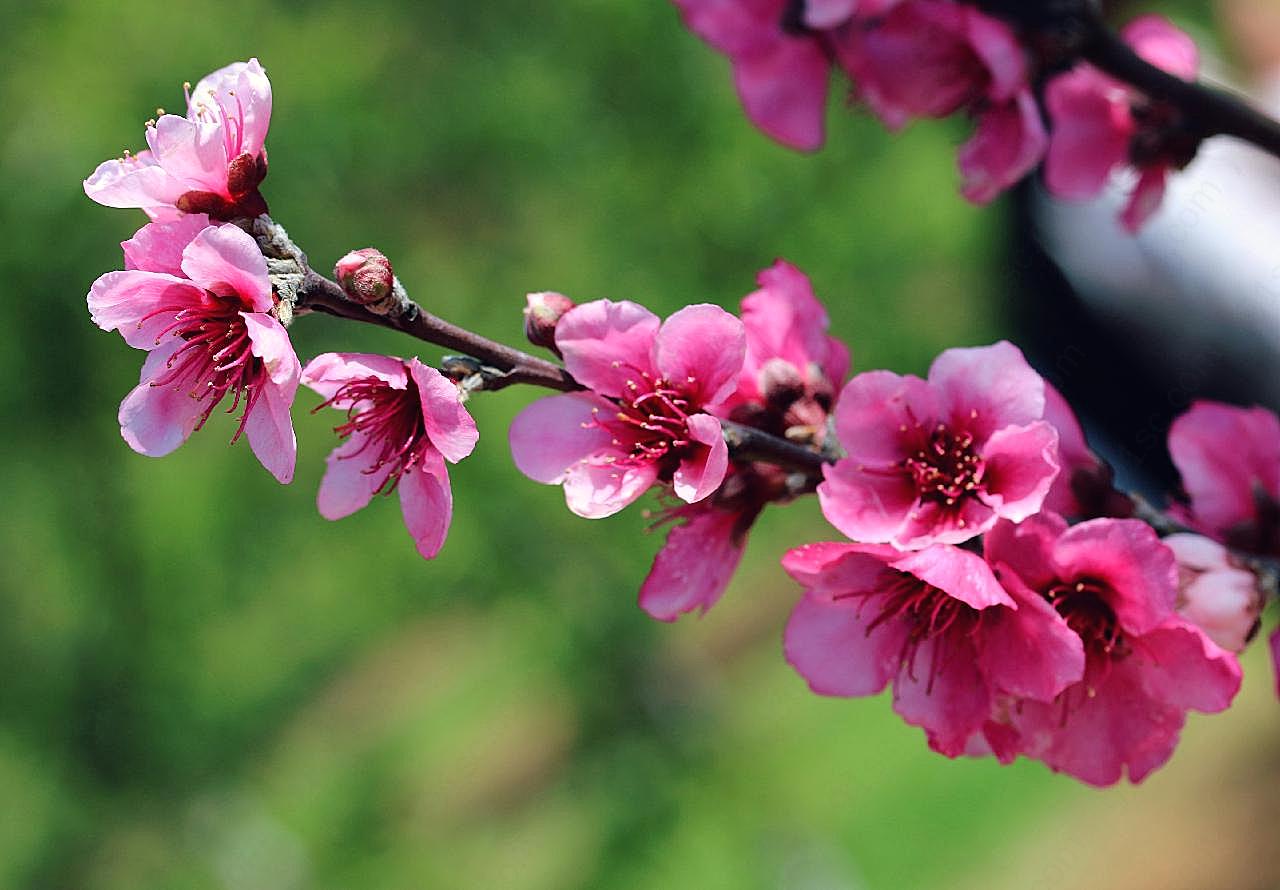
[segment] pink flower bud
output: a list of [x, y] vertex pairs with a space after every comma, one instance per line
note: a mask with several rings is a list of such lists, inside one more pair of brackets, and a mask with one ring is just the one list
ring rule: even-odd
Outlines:
[[1254, 573], [1233, 564], [1227, 549], [1206, 537], [1192, 534], [1173, 534], [1162, 540], [1174, 553], [1178, 564], [1179, 579], [1178, 610], [1183, 617], [1197, 625], [1216, 643], [1225, 649], [1240, 652], [1255, 632], [1263, 602]]
[[362, 305], [369, 305], [384, 300], [393, 288], [393, 271], [388, 258], [375, 248], [366, 248], [350, 252], [340, 259], [335, 267], [335, 276], [349, 298]]
[[536, 346], [556, 350], [554, 335], [556, 326], [561, 317], [576, 305], [571, 299], [557, 292], [539, 292], [527, 294], [527, 305], [524, 310], [525, 322], [525, 333], [528, 340]]

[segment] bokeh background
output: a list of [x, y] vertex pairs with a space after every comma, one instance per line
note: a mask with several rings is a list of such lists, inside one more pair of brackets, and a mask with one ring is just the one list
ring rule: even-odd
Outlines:
[[[296, 410], [301, 462], [294, 485], [276, 485], [222, 418], [163, 461], [136, 456], [119, 440], [115, 406], [136, 380], [141, 355], [89, 323], [83, 297], [95, 276], [122, 265], [118, 246], [144, 219], [91, 204], [79, 184], [101, 159], [138, 146], [154, 106], [181, 107], [180, 83], [255, 54], [271, 75], [275, 97], [266, 194], [273, 212], [321, 268], [348, 248], [377, 244], [424, 305], [486, 334], [518, 343], [526, 290], [637, 299], [663, 314], [694, 300], [734, 306], [778, 255], [809, 271], [858, 367], [921, 373], [939, 350], [1008, 336], [1012, 309], [1035, 304], [1007, 272], [1010, 208], [975, 210], [956, 197], [953, 157], [964, 123], [925, 124], [893, 137], [863, 116], [833, 114], [828, 148], [809, 158], [777, 148], [744, 122], [723, 61], [686, 32], [663, 0], [311, 3], [251, 2], [5, 3], [0, 4], [0, 228], [0, 403], [6, 430], [0, 448], [0, 887], [51, 890], [394, 888], [1174, 888], [1280, 886], [1274, 843], [1280, 721], [1262, 651], [1247, 654], [1245, 688], [1231, 713], [1191, 719], [1174, 761], [1139, 787], [1090, 790], [1035, 763], [947, 762], [890, 712], [889, 701], [816, 698], [780, 657], [780, 631], [798, 591], [776, 565], [788, 545], [834, 537], [811, 500], [766, 513], [726, 599], [705, 618], [658, 626], [634, 605], [637, 588], [659, 543], [638, 507], [600, 523], [572, 518], [557, 489], [529, 484], [508, 461], [504, 424], [537, 393], [512, 389], [472, 401], [482, 436], [476, 454], [453, 470], [456, 516], [447, 549], [431, 564], [418, 559], [392, 500], [330, 524], [313, 507], [334, 418], [307, 414], [318, 398], [301, 391]], [[360, 349], [437, 358], [434, 348], [329, 318], [303, 318], [292, 330], [299, 354]], [[1198, 3], [1170, 7], [1212, 43], [1211, 23]]]

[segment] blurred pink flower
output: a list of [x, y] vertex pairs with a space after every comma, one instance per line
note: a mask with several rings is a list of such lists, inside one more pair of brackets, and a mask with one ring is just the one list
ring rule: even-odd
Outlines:
[[1070, 527], [1054, 514], [1042, 513], [1019, 524], [1001, 523], [985, 537], [986, 558], [1007, 591], [1044, 598], [1084, 643], [1085, 676], [1050, 702], [1013, 696], [996, 712], [997, 720], [1016, 733], [1017, 751], [1096, 786], [1112, 785], [1126, 773], [1137, 783], [1171, 756], [1188, 709], [1212, 713], [1227, 708], [1239, 688], [1242, 673], [1234, 655], [1222, 649], [1199, 628], [1175, 613], [1178, 577], [1173, 553], [1144, 521], [1121, 519], [1095, 519]]
[[1235, 564], [1226, 548], [1208, 538], [1199, 535], [1180, 533], [1166, 536], [1162, 542], [1173, 551], [1178, 564], [1179, 584], [1177, 612], [1201, 629], [1219, 646], [1233, 652], [1240, 652], [1256, 630], [1264, 601], [1254, 573]]
[[[831, 65], [820, 34], [801, 30], [793, 33], [784, 28], [784, 19], [790, 0], [674, 0], [688, 28], [731, 60], [736, 88], [749, 119], [770, 137], [787, 146], [804, 151], [817, 150], [824, 140], [824, 122]], [[842, 14], [843, 8], [819, 10], [820, 17]], [[840, 7], [848, 4], [824, 4]]]
[[345, 441], [330, 453], [317, 500], [320, 513], [327, 519], [338, 520], [366, 506], [375, 494], [389, 494], [398, 489], [405, 523], [422, 557], [433, 558], [443, 545], [452, 517], [452, 494], [445, 461], [456, 463], [471, 453], [478, 439], [477, 427], [461, 401], [458, 386], [422, 362], [369, 354], [325, 353], [311, 360], [302, 373], [302, 382], [327, 400], [319, 407], [333, 407], [347, 412], [347, 421], [334, 429]]
[[569, 373], [589, 390], [540, 399], [521, 411], [510, 428], [510, 442], [516, 466], [528, 477], [547, 484], [562, 484], [570, 511], [587, 518], [601, 518], [618, 512], [656, 483], [670, 484], [678, 497], [689, 504], [704, 500], [718, 488], [728, 470], [728, 452], [719, 420], [711, 414], [734, 390], [746, 351], [743, 323], [717, 306], [702, 304], [684, 307], [661, 324], [657, 316], [633, 302], [600, 300], [579, 305], [559, 319], [554, 338]]
[[892, 681], [895, 709], [906, 721], [924, 728], [932, 748], [952, 758], [966, 752], [971, 737], [982, 734], [993, 712], [998, 694], [1051, 700], [1083, 674], [1084, 658], [1081, 642], [1040, 597], [1013, 597], [1002, 587], [980, 555], [941, 544], [908, 553], [883, 545], [820, 543], [791, 550], [783, 559], [784, 568], [808, 590], [793, 612], [785, 632], [785, 656], [815, 691], [823, 695], [860, 696], [877, 694]]
[[244, 407], [232, 443], [244, 432], [258, 460], [283, 484], [292, 480], [297, 447], [289, 412], [298, 384], [300, 366], [284, 327], [272, 314], [274, 302], [265, 259], [253, 239], [234, 225], [210, 226], [204, 216], [194, 215], [168, 223], [151, 223], [122, 245], [129, 269], [105, 274], [95, 281], [87, 297], [92, 320], [104, 330], [118, 330], [129, 345], [149, 351], [138, 386], [122, 402], [119, 415], [122, 435], [134, 450], [154, 457], [169, 454], [204, 424], [229, 393], [233, 398], [227, 414]]
[[933, 363], [927, 380], [880, 370], [859, 374], [845, 386], [835, 408], [836, 433], [848, 456], [824, 468], [825, 481], [818, 488], [822, 509], [830, 523], [854, 540], [915, 549], [938, 543], [962, 543], [991, 528], [1001, 518], [1019, 521], [1039, 511], [1059, 468], [1057, 431], [1044, 420], [1044, 383], [1015, 346], [1003, 341], [989, 347], [945, 350]]
[[1198, 401], [1172, 423], [1168, 439], [1169, 452], [1182, 477], [1183, 487], [1191, 499], [1188, 508], [1177, 505], [1170, 511], [1195, 529], [1235, 548], [1262, 555], [1280, 556], [1280, 417], [1262, 407], [1244, 408], [1208, 401]]
[[84, 183], [85, 193], [94, 200], [109, 207], [140, 208], [155, 220], [169, 220], [183, 213], [200, 213], [221, 220], [256, 216], [268, 210], [258, 188], [268, 169], [264, 144], [271, 116], [271, 86], [257, 59], [234, 63], [209, 74], [187, 93], [186, 117], [162, 113], [145, 127], [148, 150], [103, 162]]
[[[1152, 101], [1087, 64], [1082, 64], [1048, 82], [1044, 99], [1053, 126], [1045, 166], [1045, 184], [1056, 197], [1072, 200], [1089, 200], [1101, 192], [1115, 170], [1133, 166], [1138, 178], [1120, 220], [1128, 231], [1136, 233], [1161, 203], [1169, 171], [1185, 166], [1194, 155], [1199, 140], [1189, 142], [1179, 126], [1178, 111], [1164, 103]], [[1192, 39], [1160, 16], [1148, 15], [1131, 22], [1122, 33], [1123, 38], [1147, 61], [1185, 80], [1195, 80], [1199, 65], [1198, 51]]]

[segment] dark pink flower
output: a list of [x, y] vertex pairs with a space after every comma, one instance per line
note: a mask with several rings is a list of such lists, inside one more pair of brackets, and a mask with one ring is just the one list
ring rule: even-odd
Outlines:
[[422, 557], [432, 559], [444, 543], [452, 515], [452, 494], [445, 461], [456, 463], [471, 453], [478, 439], [477, 427], [463, 405], [457, 385], [415, 358], [407, 360], [370, 354], [325, 353], [310, 361], [302, 373], [302, 382], [327, 400], [319, 407], [330, 406], [347, 412], [347, 421], [334, 429], [345, 441], [331, 452], [317, 498], [320, 514], [331, 520], [343, 518], [367, 505], [374, 495], [398, 491], [405, 523]]
[[1172, 424], [1167, 445], [1191, 502], [1189, 508], [1175, 508], [1173, 512], [1197, 530], [1231, 546], [1257, 554], [1280, 556], [1280, 417], [1262, 407], [1244, 408], [1208, 401], [1198, 401]]
[[978, 113], [975, 134], [959, 150], [958, 165], [964, 180], [960, 193], [974, 204], [987, 204], [1033, 171], [1044, 156], [1049, 140], [1035, 98], [1029, 90], [1023, 89], [1010, 101], [991, 105]]
[[156, 220], [171, 219], [182, 213], [198, 213], [222, 220], [255, 216], [268, 210], [258, 188], [266, 174], [267, 162], [264, 144], [270, 120], [272, 101], [270, 83], [257, 60], [233, 63], [208, 75], [186, 93], [187, 109], [185, 117], [162, 113], [146, 126], [147, 151], [103, 162], [83, 184], [87, 196], [110, 207], [141, 208]]
[[[814, 295], [808, 278], [793, 266], [781, 260], [758, 275], [759, 289], [742, 299], [741, 314], [746, 336], [746, 357], [733, 394], [717, 410], [719, 414], [793, 441], [821, 446], [834, 393], [849, 370], [848, 348], [827, 333], [828, 313]], [[740, 559], [752, 524], [766, 504], [788, 501], [794, 496], [784, 470], [764, 463], [731, 464], [723, 485], [710, 499], [671, 511], [664, 521], [677, 520], [641, 589], [640, 604], [654, 618], [670, 621], [695, 608], [705, 612], [721, 597]]]
[[1044, 512], [1016, 526], [1003, 522], [985, 537], [986, 556], [1006, 590], [1046, 600], [1084, 644], [1085, 676], [1050, 702], [1015, 697], [998, 711], [1000, 721], [1017, 734], [1017, 750], [1093, 785], [1114, 784], [1125, 773], [1135, 783], [1168, 760], [1189, 709], [1212, 713], [1227, 708], [1239, 687], [1241, 675], [1235, 656], [1221, 649], [1200, 629], [1174, 612], [1178, 579], [1175, 557], [1144, 521], [1121, 519], [1095, 519], [1070, 527], [1056, 515]]
[[570, 374], [590, 390], [543, 398], [524, 409], [511, 425], [510, 440], [516, 466], [534, 481], [563, 485], [569, 509], [586, 518], [600, 518], [620, 511], [656, 483], [670, 484], [678, 497], [691, 504], [709, 497], [725, 479], [729, 455], [718, 419], [710, 413], [732, 393], [743, 363], [745, 339], [742, 323], [719, 307], [703, 304], [685, 307], [664, 322], [636, 303], [599, 300], [577, 306], [559, 319], [554, 338]]
[[[824, 139], [824, 120], [828, 91], [830, 62], [819, 34], [783, 28], [790, 0], [675, 0], [687, 27], [720, 52], [730, 57], [737, 91], [750, 120], [772, 138], [789, 147], [807, 151], [819, 149]], [[822, 11], [829, 17], [833, 10]]]
[[1058, 471], [1056, 430], [1044, 420], [1044, 383], [1015, 346], [1004, 341], [989, 347], [947, 350], [934, 361], [927, 380], [878, 370], [858, 375], [843, 389], [835, 409], [836, 433], [848, 456], [824, 468], [825, 481], [817, 488], [824, 514], [833, 525], [854, 540], [915, 549], [938, 543], [961, 543], [991, 528], [1001, 518], [1019, 521], [1039, 511]]
[[[1145, 97], [1089, 65], [1083, 64], [1049, 82], [1044, 100], [1053, 125], [1045, 166], [1045, 183], [1054, 195], [1071, 200], [1089, 199], [1100, 193], [1116, 170], [1133, 166], [1138, 178], [1120, 220], [1128, 231], [1135, 233], [1160, 205], [1169, 171], [1185, 166], [1193, 158], [1199, 140], [1188, 140], [1174, 107]], [[1147, 61], [1183, 79], [1194, 80], [1199, 66], [1198, 51], [1190, 37], [1159, 16], [1149, 15], [1136, 20], [1123, 30], [1123, 38]]]
[[1036, 597], [1015, 598], [1003, 589], [980, 555], [943, 544], [908, 553], [883, 545], [820, 543], [791, 550], [783, 559], [784, 568], [808, 590], [792, 614], [785, 633], [786, 657], [816, 693], [841, 696], [874, 695], [893, 682], [895, 710], [908, 722], [925, 728], [931, 747], [952, 758], [966, 752], [974, 736], [982, 736], [1000, 694], [1051, 700], [1083, 674], [1082, 645], [1044, 601]]
[[1173, 551], [1178, 564], [1179, 582], [1177, 612], [1196, 625], [1223, 649], [1237, 653], [1242, 651], [1257, 629], [1261, 611], [1265, 603], [1255, 573], [1236, 564], [1226, 548], [1208, 538], [1196, 534], [1178, 533], [1163, 538], [1163, 543]]
[[942, 118], [985, 102], [1003, 103], [1011, 101], [1027, 86], [1026, 55], [1009, 26], [966, 5], [945, 0], [908, 0], [895, 6], [886, 16], [867, 27], [842, 31], [837, 44], [840, 60], [855, 84], [855, 92], [889, 128], [898, 129], [916, 117]]
[[104, 330], [118, 330], [129, 345], [149, 351], [138, 386], [122, 402], [119, 416], [123, 438], [137, 451], [154, 457], [170, 453], [206, 422], [213, 411], [231, 394], [230, 413], [243, 409], [233, 442], [244, 432], [258, 460], [282, 483], [291, 481], [296, 457], [296, 442], [289, 414], [301, 370], [285, 329], [272, 314], [274, 302], [265, 260], [253, 238], [233, 225], [209, 226], [204, 216], [191, 216], [169, 223], [151, 223], [122, 245], [129, 269], [100, 276], [89, 291], [88, 304], [93, 321]]

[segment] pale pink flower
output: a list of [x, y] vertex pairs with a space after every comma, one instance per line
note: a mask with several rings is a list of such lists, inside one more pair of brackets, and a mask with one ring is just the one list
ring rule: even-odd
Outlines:
[[1191, 502], [1187, 509], [1177, 505], [1171, 511], [1193, 528], [1235, 548], [1262, 555], [1280, 556], [1280, 417], [1262, 407], [1244, 408], [1208, 401], [1196, 401], [1188, 411], [1172, 422], [1167, 445]]
[[123, 438], [138, 452], [152, 456], [169, 454], [204, 424], [229, 393], [233, 397], [227, 413], [243, 409], [232, 443], [245, 433], [255, 455], [278, 480], [287, 484], [293, 476], [297, 445], [289, 413], [301, 369], [285, 329], [273, 315], [274, 301], [265, 260], [253, 239], [234, 225], [210, 226], [206, 217], [195, 215], [167, 223], [149, 223], [123, 246], [129, 269], [100, 276], [89, 291], [88, 304], [93, 321], [104, 330], [118, 330], [129, 345], [149, 351], [138, 386], [122, 401], [119, 416]]
[[171, 219], [182, 213], [200, 213], [221, 220], [256, 216], [268, 210], [258, 188], [268, 170], [264, 144], [271, 116], [271, 86], [257, 59], [234, 63], [209, 74], [186, 92], [186, 116], [163, 114], [146, 126], [147, 151], [103, 162], [84, 183], [85, 193], [94, 200], [109, 207], [140, 208], [155, 220]]
[[824, 140], [824, 122], [831, 65], [819, 33], [787, 30], [783, 22], [791, 0], [674, 0], [688, 28], [731, 60], [736, 89], [750, 120], [770, 137], [787, 146], [806, 151], [817, 150]]
[[[1090, 199], [1100, 193], [1116, 170], [1132, 167], [1137, 170], [1137, 180], [1120, 220], [1129, 232], [1136, 232], [1160, 205], [1169, 172], [1184, 166], [1194, 157], [1199, 139], [1187, 139], [1174, 107], [1145, 97], [1086, 63], [1049, 81], [1044, 100], [1053, 125], [1045, 166], [1045, 184], [1056, 197], [1072, 200]], [[1147, 61], [1183, 79], [1194, 80], [1199, 66], [1198, 51], [1190, 37], [1159, 16], [1149, 14], [1134, 21], [1121, 32], [1125, 40]]]
[[[741, 314], [746, 336], [746, 357], [734, 392], [716, 412], [775, 435], [808, 444], [822, 445], [834, 393], [848, 372], [848, 348], [827, 333], [828, 317], [805, 274], [781, 259], [758, 275], [759, 289], [742, 299]], [[741, 557], [750, 527], [765, 505], [790, 500], [795, 494], [788, 486], [786, 471], [765, 463], [731, 464], [723, 485], [710, 499], [671, 511], [663, 521], [676, 520], [641, 589], [640, 604], [654, 618], [668, 621], [696, 608], [704, 613], [721, 597]]]
[[1016, 735], [1018, 751], [1098, 787], [1113, 784], [1125, 774], [1136, 783], [1169, 759], [1189, 709], [1212, 713], [1227, 708], [1240, 686], [1241, 672], [1235, 657], [1174, 611], [1178, 580], [1174, 554], [1145, 522], [1125, 519], [1095, 519], [1070, 527], [1053, 513], [1042, 513], [1019, 524], [1001, 523], [985, 537], [986, 558], [1007, 590], [1045, 599], [1084, 643], [1085, 675], [1051, 702], [1013, 696], [995, 714]]
[[719, 307], [703, 304], [685, 307], [663, 322], [635, 302], [599, 300], [579, 305], [565, 314], [556, 325], [555, 342], [571, 375], [589, 390], [544, 398], [525, 408], [510, 426], [510, 442], [516, 466], [534, 481], [563, 485], [569, 509], [589, 519], [612, 515], [631, 503], [655, 483], [670, 484], [678, 497], [690, 504], [707, 498], [721, 485], [728, 468], [728, 453], [719, 420], [710, 413], [732, 393], [742, 366], [746, 343], [742, 323]]
[[945, 350], [932, 365], [927, 380], [878, 370], [858, 375], [845, 386], [835, 408], [836, 433], [848, 456], [824, 468], [825, 481], [817, 488], [824, 516], [837, 528], [854, 540], [917, 549], [936, 543], [961, 543], [991, 528], [1001, 518], [1019, 521], [1039, 511], [1058, 470], [1058, 433], [1043, 418], [1045, 407], [1044, 382], [1012, 344], [1001, 342], [989, 347]]
[[1239, 653], [1256, 631], [1264, 601], [1253, 572], [1236, 564], [1225, 547], [1201, 535], [1180, 533], [1166, 536], [1162, 542], [1173, 551], [1178, 564], [1179, 584], [1177, 612], [1202, 629], [1213, 641], [1226, 650]]
[[303, 371], [302, 382], [327, 400], [319, 407], [332, 407], [347, 412], [347, 421], [334, 429], [345, 441], [330, 453], [316, 502], [323, 517], [336, 521], [368, 505], [374, 495], [398, 491], [404, 520], [420, 554], [428, 559], [435, 557], [444, 543], [452, 516], [452, 494], [445, 461], [456, 463], [470, 454], [479, 438], [475, 423], [463, 405], [457, 385], [415, 358], [406, 360], [374, 354], [326, 353], [311, 360]]
[[1035, 596], [1010, 596], [979, 555], [943, 544], [907, 553], [882, 545], [819, 543], [789, 551], [782, 566], [808, 590], [793, 612], [785, 633], [786, 657], [816, 693], [840, 696], [873, 696], [893, 682], [895, 710], [909, 723], [924, 727], [931, 747], [952, 758], [966, 752], [974, 736], [983, 736], [1000, 694], [1051, 700], [1082, 675], [1085, 660], [1081, 643], [1045, 601]]

